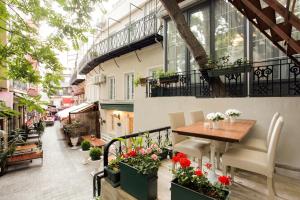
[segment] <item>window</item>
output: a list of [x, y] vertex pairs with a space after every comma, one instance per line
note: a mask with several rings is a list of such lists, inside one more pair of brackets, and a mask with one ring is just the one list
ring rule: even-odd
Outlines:
[[115, 77], [108, 77], [108, 98], [112, 100], [116, 99], [115, 98], [115, 92], [116, 94], [115, 87]]
[[236, 9], [227, 1], [221, 0], [217, 0], [215, 5], [215, 32], [214, 30], [215, 36], [215, 57], [218, 58], [229, 55], [229, 62], [233, 62], [240, 58], [244, 58], [244, 38], [246, 38], [244, 28], [244, 19], [237, 9]]
[[134, 96], [134, 74], [132, 73], [128, 73], [130, 74], [125, 74], [125, 99], [128, 100], [132, 100]]

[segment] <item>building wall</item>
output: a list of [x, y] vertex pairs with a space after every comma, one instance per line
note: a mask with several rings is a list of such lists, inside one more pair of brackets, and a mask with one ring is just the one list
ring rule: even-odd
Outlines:
[[284, 126], [278, 147], [276, 158], [276, 162], [282, 164], [294, 167], [299, 168], [300, 164], [299, 155], [295, 152], [300, 152], [300, 145], [299, 147], [300, 136], [298, 126], [300, 119], [300, 97], [284, 97], [262, 98], [207, 98], [203, 99], [191, 97], [165, 97], [161, 98], [148, 98], [140, 99], [135, 101], [135, 122], [134, 126], [136, 130], [147, 130], [161, 127], [169, 125], [168, 113], [175, 112], [185, 112], [186, 122], [190, 123], [189, 111], [202, 110], [205, 114], [218, 111], [223, 112], [227, 109], [232, 108], [236, 108], [242, 112], [241, 118], [257, 120], [256, 125], [248, 135], [265, 139], [270, 121], [275, 112], [279, 112], [284, 118]]

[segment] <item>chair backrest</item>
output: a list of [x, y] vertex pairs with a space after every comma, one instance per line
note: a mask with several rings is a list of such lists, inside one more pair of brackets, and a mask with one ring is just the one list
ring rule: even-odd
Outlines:
[[276, 150], [279, 140], [283, 125], [284, 121], [282, 116], [280, 116], [277, 120], [274, 127], [273, 132], [271, 136], [271, 137], [268, 149], [268, 162], [270, 169], [273, 169], [275, 164], [275, 156]]
[[270, 142], [271, 136], [272, 135], [275, 124], [280, 115], [277, 111], [273, 116], [271, 121], [269, 127], [267, 135], [267, 147], [268, 147]]
[[[169, 113], [169, 118], [171, 129], [173, 130], [177, 128], [185, 126], [185, 119], [184, 114], [183, 112], [180, 112], [176, 113]], [[180, 135], [176, 133], [172, 132], [172, 143], [173, 145], [178, 143], [188, 138], [188, 137]]]
[[191, 120], [192, 124], [200, 121], [204, 121], [205, 120], [204, 115], [202, 111], [194, 111], [190, 113]]

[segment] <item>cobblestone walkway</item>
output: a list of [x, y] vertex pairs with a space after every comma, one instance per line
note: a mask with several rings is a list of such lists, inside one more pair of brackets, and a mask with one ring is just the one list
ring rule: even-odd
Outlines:
[[93, 165], [81, 165], [82, 156], [79, 150], [72, 150], [67, 145], [62, 134], [60, 132], [60, 125], [57, 121], [54, 126], [46, 128], [45, 132], [42, 137], [44, 154], [44, 162], [41, 167], [41, 159], [35, 160], [31, 163], [20, 165], [14, 170], [10, 171], [0, 178], [0, 200], [78, 200], [88, 200], [92, 199], [92, 177], [90, 173], [93, 169]]

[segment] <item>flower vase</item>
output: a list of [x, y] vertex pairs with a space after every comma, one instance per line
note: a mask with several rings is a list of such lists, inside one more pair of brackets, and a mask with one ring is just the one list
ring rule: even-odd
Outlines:
[[220, 127], [219, 121], [213, 121], [212, 124], [212, 128], [215, 129], [219, 129]]
[[230, 116], [229, 119], [230, 123], [232, 123], [236, 122], [236, 117], [234, 116]]

